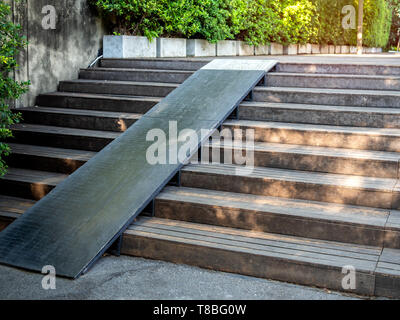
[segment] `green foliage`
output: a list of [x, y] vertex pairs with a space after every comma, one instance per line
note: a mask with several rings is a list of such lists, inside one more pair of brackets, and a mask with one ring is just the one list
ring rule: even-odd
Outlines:
[[151, 39], [161, 36], [174, 36], [190, 38], [194, 37], [203, 38], [213, 42], [233, 37], [230, 27], [228, 26], [229, 10], [229, 0], [92, 0], [92, 2], [108, 20], [117, 34], [145, 36]]
[[281, 16], [282, 28], [283, 32], [282, 43], [287, 44], [291, 43], [296, 44], [304, 44], [313, 40], [316, 39], [318, 32], [317, 7], [310, 0], [286, 0], [280, 2], [281, 6], [279, 10]]
[[17, 99], [27, 91], [28, 82], [18, 82], [11, 78], [12, 72], [19, 67], [15, 58], [21, 48], [23, 48], [26, 44], [25, 38], [21, 36], [21, 27], [12, 23], [10, 20], [10, 7], [2, 2], [0, 2], [0, 76], [1, 74], [0, 83], [0, 155], [0, 176], [3, 176], [6, 172], [7, 167], [3, 158], [10, 154], [10, 147], [4, 142], [7, 138], [12, 137], [12, 133], [10, 129], [11, 125], [18, 122], [20, 118], [20, 114], [13, 113], [9, 107], [10, 100]]
[[372, 47], [384, 47], [387, 45], [389, 38], [392, 19], [392, 12], [386, 0], [364, 0], [364, 4], [365, 8], [364, 13], [364, 38], [363, 42], [365, 46]]
[[[343, 17], [342, 8], [346, 5], [352, 5], [357, 11], [358, 5], [358, 0], [339, 0], [335, 1], [329, 0], [312, 0], [317, 8], [319, 24], [319, 29], [318, 36], [315, 40], [316, 43], [322, 43], [340, 45], [357, 45], [357, 29], [343, 29], [342, 22]], [[364, 0], [364, 18], [363, 22], [364, 38], [363, 42], [365, 46], [374, 47], [383, 47], [387, 45], [391, 21], [391, 10], [386, 0]], [[355, 16], [358, 17], [358, 12]]]
[[[356, 45], [356, 29], [345, 30], [342, 25], [343, 14], [341, 9], [346, 5], [352, 5], [358, 8], [358, 0], [217, 0], [91, 0], [107, 18], [118, 34], [144, 35], [150, 39], [161, 36], [167, 37], [202, 38], [212, 42], [227, 39], [237, 39], [244, 40], [253, 45], [259, 45], [277, 42], [284, 44], [297, 43], [318, 43], [344, 45]], [[391, 21], [391, 10], [386, 0], [365, 0], [365, 14], [364, 28], [365, 32], [365, 46], [385, 46], [388, 40]], [[390, 0], [398, 3], [400, 0]]]

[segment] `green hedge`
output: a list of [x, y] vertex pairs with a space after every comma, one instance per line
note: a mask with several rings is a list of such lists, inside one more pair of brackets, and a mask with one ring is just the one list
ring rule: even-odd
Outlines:
[[[341, 44], [356, 45], [356, 30], [344, 30], [342, 26], [343, 15], [342, 10], [343, 6], [351, 4], [357, 9], [358, 0], [213, 0], [91, 0], [110, 23], [117, 34], [144, 35], [151, 39], [158, 36], [169, 37], [202, 38], [212, 42], [227, 39], [240, 39], [256, 45], [278, 42], [283, 44], [298, 43], [308, 43]], [[389, 38], [391, 19], [391, 10], [386, 0], [365, 0], [364, 40], [365, 46], [378, 47], [385, 46]]]

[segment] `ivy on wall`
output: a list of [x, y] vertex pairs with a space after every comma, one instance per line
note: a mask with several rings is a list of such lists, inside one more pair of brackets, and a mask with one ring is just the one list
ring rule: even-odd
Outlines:
[[23, 93], [27, 92], [28, 88], [29, 82], [21, 82], [15, 81], [12, 77], [12, 73], [18, 66], [16, 58], [20, 50], [27, 44], [25, 38], [21, 34], [21, 27], [11, 22], [10, 19], [11, 12], [10, 7], [2, 2], [0, 2], [0, 83], [0, 171], [0, 177], [6, 173], [7, 167], [4, 158], [10, 154], [10, 147], [4, 142], [13, 135], [9, 126], [20, 121], [20, 114], [11, 112], [9, 105], [11, 101], [19, 98]]

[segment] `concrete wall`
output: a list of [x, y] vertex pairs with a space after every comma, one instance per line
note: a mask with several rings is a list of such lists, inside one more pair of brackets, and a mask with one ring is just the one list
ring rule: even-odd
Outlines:
[[[14, 22], [21, 24], [29, 43], [28, 48], [22, 52], [19, 58], [20, 69], [15, 74], [15, 78], [19, 80], [31, 80], [30, 92], [16, 102], [16, 107], [34, 106], [36, 95], [42, 93], [56, 91], [58, 82], [62, 80], [77, 79], [79, 68], [86, 67], [97, 55], [98, 51], [101, 46], [104, 29], [96, 11], [89, 7], [87, 0], [4, 0], [13, 7], [13, 18]], [[42, 26], [42, 20], [47, 15], [42, 13], [42, 8], [47, 5], [52, 5], [56, 10], [56, 28], [45, 30]]]

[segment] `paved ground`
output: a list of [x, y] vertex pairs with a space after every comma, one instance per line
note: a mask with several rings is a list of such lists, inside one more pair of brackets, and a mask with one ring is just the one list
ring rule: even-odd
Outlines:
[[0, 266], [0, 299], [68, 299], [97, 300], [116, 299], [120, 300], [131, 299], [190, 300], [194, 299], [199, 300], [229, 299], [272, 300], [283, 299], [292, 300], [296, 299], [309, 300], [339, 300], [356, 298], [313, 288], [237, 275], [211, 271], [193, 267], [129, 257], [107, 257], [100, 260], [90, 272], [77, 280], [57, 279], [56, 290], [46, 291], [41, 288], [42, 275], [23, 271], [8, 267]]
[[[384, 54], [369, 54], [360, 56], [356, 55], [349, 54], [337, 55], [331, 55], [327, 54], [323, 55], [302, 55], [290, 56], [286, 55], [282, 56], [253, 56], [231, 57], [223, 57], [201, 58], [186, 58], [189, 59], [210, 60], [217, 59], [272, 59], [284, 62], [314, 63], [326, 63], [349, 64], [363, 64], [386, 65], [400, 65], [400, 54], [392, 54], [386, 53]], [[174, 59], [182, 60], [182, 58], [176, 58]], [[171, 59], [170, 57], [165, 59]]]

